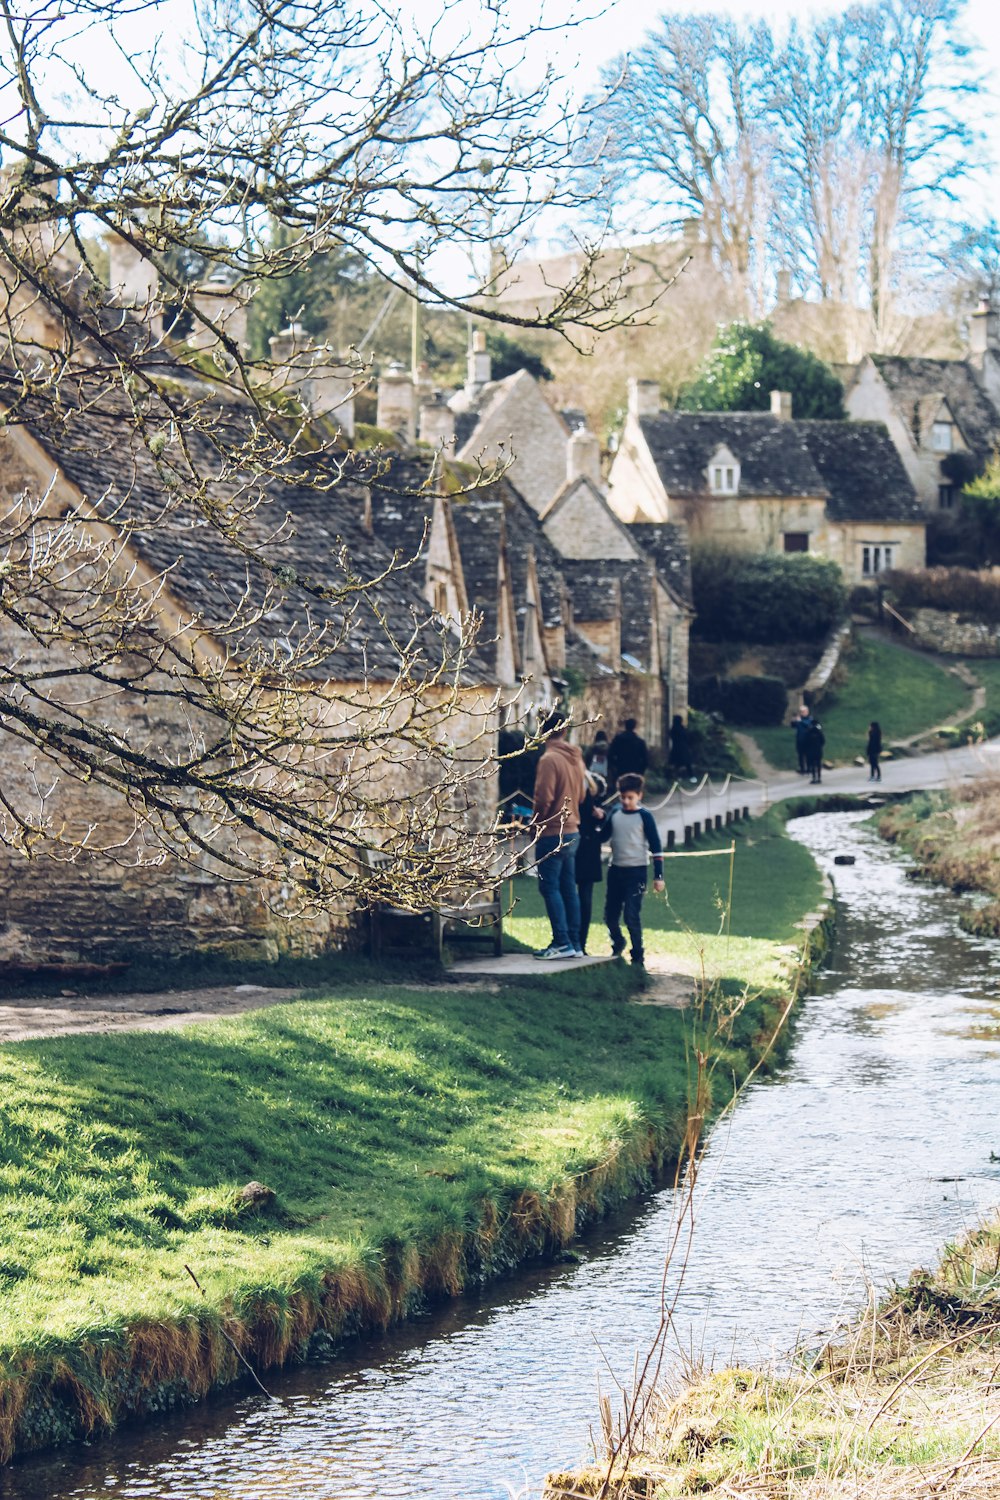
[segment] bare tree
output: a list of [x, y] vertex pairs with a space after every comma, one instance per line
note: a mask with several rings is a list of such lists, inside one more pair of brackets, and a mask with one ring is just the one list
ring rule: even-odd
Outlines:
[[594, 114], [608, 132], [609, 156], [623, 167], [615, 182], [634, 199], [636, 194], [655, 230], [676, 226], [691, 214], [700, 217], [706, 238], [731, 284], [736, 312], [752, 314], [759, 286], [758, 261], [765, 239], [761, 230], [770, 213], [768, 160], [771, 147], [765, 109], [771, 38], [765, 25], [744, 28], [724, 16], [666, 14], [634, 54], [605, 71], [605, 104], [594, 103]]
[[[72, 7], [0, 3], [0, 369], [6, 502], [0, 525], [0, 727], [18, 748], [0, 794], [0, 839], [23, 853], [155, 863], [167, 853], [203, 862], [222, 879], [280, 884], [285, 905], [322, 907], [347, 893], [420, 902], [484, 883], [494, 858], [489, 802], [499, 698], [475, 662], [475, 620], [443, 621], [425, 611], [404, 559], [380, 548], [364, 522], [370, 484], [389, 483], [384, 457], [354, 454], [335, 413], [311, 410], [302, 384], [247, 354], [238, 317], [257, 286], [295, 274], [311, 254], [347, 254], [430, 302], [506, 322], [498, 310], [452, 288], [441, 255], [449, 246], [525, 235], [538, 211], [573, 209], [577, 127], [552, 73], [521, 89], [517, 70], [529, 38], [498, 2], [484, 13], [451, 3], [423, 38], [383, 11], [326, 0], [194, 0], [189, 30], [175, 35], [179, 11], [161, 0], [84, 0]], [[615, 286], [591, 274], [589, 263], [540, 322], [565, 334], [614, 324]], [[93, 247], [111, 236], [130, 256], [129, 285], [107, 291]], [[360, 853], [387, 842], [397, 855], [389, 869], [368, 870]], [[86, 786], [86, 802], [62, 795], [68, 783]]]

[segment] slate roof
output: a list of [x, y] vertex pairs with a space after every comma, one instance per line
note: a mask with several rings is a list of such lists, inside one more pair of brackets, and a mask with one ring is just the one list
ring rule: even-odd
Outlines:
[[823, 494], [821, 482], [799, 431], [799, 423], [756, 412], [669, 412], [640, 417], [640, 427], [668, 495], [676, 497], [705, 496], [708, 492], [707, 468], [717, 449], [726, 445], [739, 461], [741, 469], [739, 491], [740, 496], [813, 496]]
[[656, 611], [654, 596], [655, 567], [651, 560], [639, 559], [633, 561], [611, 559], [603, 561], [600, 565], [608, 576], [618, 578], [621, 602], [621, 652], [639, 663], [642, 669], [648, 671], [653, 657], [653, 633], [655, 629]]
[[[392, 554], [367, 527], [367, 483], [377, 466], [363, 461], [341, 472], [342, 453], [326, 461], [318, 448], [304, 458], [300, 469], [292, 463], [241, 518], [238, 541], [260, 551], [265, 568], [224, 537], [201, 508], [171, 492], [148, 448], [139, 439], [120, 395], [103, 390], [88, 393], [86, 378], [75, 390], [63, 389], [61, 408], [42, 398], [17, 399], [21, 392], [0, 373], [0, 400], [10, 399], [9, 426], [26, 426], [54, 463], [97, 510], [128, 531], [129, 547], [155, 571], [168, 575], [168, 590], [183, 607], [199, 615], [208, 631], [221, 637], [244, 595], [268, 612], [243, 638], [225, 637], [236, 655], [260, 643], [279, 653], [309, 630], [324, 628], [335, 643], [328, 657], [305, 674], [319, 680], [357, 681], [395, 676], [400, 656], [371, 607], [363, 583], [379, 577], [378, 602], [392, 634], [404, 643], [416, 632], [431, 662], [441, 659], [438, 635], [424, 625], [430, 612], [413, 569], [391, 569]], [[259, 481], [249, 474], [207, 482], [207, 494], [229, 499], [256, 493]], [[189, 440], [200, 473], [219, 475], [220, 456], [204, 432], [190, 431]], [[216, 427], [245, 435], [249, 413], [234, 401], [216, 405]], [[315, 599], [309, 587], [348, 590], [340, 602]], [[176, 439], [164, 449], [163, 459], [180, 461]], [[307, 481], [307, 469], [329, 485], [325, 489]], [[479, 667], [470, 667], [469, 680], [486, 680]]]
[[533, 552], [541, 599], [544, 627], [551, 628], [563, 623], [564, 562], [543, 530], [538, 516], [507, 478], [501, 484], [506, 509], [508, 554], [510, 561], [513, 588], [519, 616], [523, 615], [526, 592], [528, 552]]
[[689, 608], [693, 607], [689, 532], [683, 523], [634, 523], [628, 528], [642, 550], [653, 559], [659, 577], [677, 599]]
[[872, 362], [891, 393], [904, 421], [917, 443], [926, 438], [926, 426], [934, 420], [938, 403], [945, 400], [966, 442], [980, 464], [986, 464], [1000, 436], [1000, 414], [979, 385], [969, 364], [964, 361], [880, 355], [871, 355]]
[[803, 433], [807, 447], [828, 493], [826, 512], [829, 519], [836, 522], [895, 521], [917, 523], [925, 521], [926, 517], [913, 486], [885, 426], [881, 423], [802, 421], [795, 424]]
[[563, 559], [561, 567], [572, 597], [574, 618], [582, 622], [603, 622], [618, 619], [621, 613], [621, 589], [618, 577], [609, 573], [603, 561]]
[[452, 516], [461, 559], [468, 606], [482, 617], [477, 654], [495, 664], [499, 627], [499, 575], [500, 559], [506, 545], [504, 503], [498, 485], [451, 497]]
[[372, 524], [375, 535], [386, 548], [407, 562], [417, 556], [428, 533], [434, 509], [436, 485], [432, 465], [392, 456], [369, 484]]

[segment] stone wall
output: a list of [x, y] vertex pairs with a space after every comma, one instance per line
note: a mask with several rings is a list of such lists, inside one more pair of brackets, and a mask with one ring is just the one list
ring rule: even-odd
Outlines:
[[913, 642], [927, 650], [948, 654], [978, 657], [1000, 657], [1000, 625], [968, 619], [955, 612], [922, 608], [907, 613], [907, 617], [914, 630]]

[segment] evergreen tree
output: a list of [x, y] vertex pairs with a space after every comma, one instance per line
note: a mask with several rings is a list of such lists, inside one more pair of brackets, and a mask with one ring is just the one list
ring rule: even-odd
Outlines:
[[793, 414], [797, 418], [844, 419], [843, 386], [831, 368], [816, 356], [776, 338], [768, 324], [735, 323], [720, 331], [712, 350], [693, 382], [682, 391], [678, 404], [681, 410], [760, 411], [770, 409], [770, 394], [774, 389], [791, 393]]

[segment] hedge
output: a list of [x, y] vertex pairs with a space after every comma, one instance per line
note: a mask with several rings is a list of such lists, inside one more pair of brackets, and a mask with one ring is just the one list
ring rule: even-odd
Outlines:
[[692, 550], [692, 585], [696, 615], [692, 633], [706, 640], [765, 644], [822, 639], [846, 612], [847, 596], [839, 567], [830, 560], [806, 554], [748, 554], [731, 552], [704, 544]]

